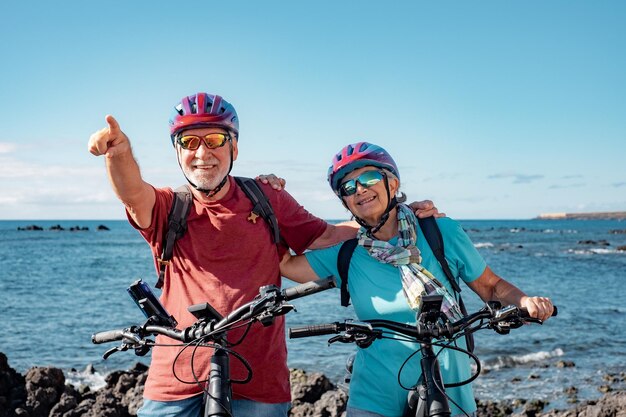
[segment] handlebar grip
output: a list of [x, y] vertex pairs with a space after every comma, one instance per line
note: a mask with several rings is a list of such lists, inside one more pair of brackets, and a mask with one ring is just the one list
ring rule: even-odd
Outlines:
[[331, 334], [335, 334], [339, 333], [342, 329], [340, 327], [340, 323], [336, 322], [327, 324], [315, 325], [293, 328], [289, 328], [289, 338], [292, 339], [313, 336], [327, 335]]
[[92, 341], [94, 344], [98, 344], [121, 340], [124, 338], [124, 331], [122, 328], [117, 330], [113, 330], [96, 333], [92, 335]]
[[298, 285], [293, 287], [284, 289], [282, 293], [284, 300], [288, 301], [319, 292], [332, 288], [336, 287], [335, 277], [331, 276], [324, 279], [313, 281], [303, 284]]
[[[523, 318], [527, 318], [530, 317], [527, 309], [525, 308], [520, 308], [520, 314]], [[557, 316], [558, 312], [558, 309], [556, 305], [553, 305], [553, 311], [551, 315], [551, 317], [553, 317]]]

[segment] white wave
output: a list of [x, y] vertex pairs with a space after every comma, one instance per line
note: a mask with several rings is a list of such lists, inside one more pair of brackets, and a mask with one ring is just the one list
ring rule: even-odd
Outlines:
[[578, 230], [572, 229], [565, 229], [561, 230], [555, 229], [548, 229], [550, 228], [542, 230], [543, 233], [551, 233], [570, 234], [577, 234], [578, 232]]
[[591, 250], [589, 251], [595, 254], [626, 254], [626, 252], [624, 251], [619, 251], [615, 249], [599, 248], [593, 248], [588, 250]]
[[484, 248], [493, 247], [494, 245], [493, 243], [489, 242], [477, 242], [479, 243], [475, 243], [474, 246], [476, 248]]
[[500, 356], [493, 360], [484, 362], [484, 368], [490, 370], [506, 368], [510, 368], [535, 362], [540, 362], [555, 357], [563, 356], [564, 354], [563, 349], [558, 348], [550, 352], [544, 351], [535, 352], [523, 355]]
[[85, 385], [89, 386], [90, 390], [94, 391], [100, 389], [106, 385], [105, 376], [97, 372], [92, 373], [87, 370], [79, 371], [70, 370], [66, 372], [66, 382], [76, 387], [81, 387], [79, 386]]
[[578, 255], [591, 255], [595, 254], [600, 255], [608, 255], [606, 254], [615, 255], [613, 254], [622, 255], [626, 255], [626, 251], [622, 251], [614, 249], [602, 248], [591, 248], [587, 249], [569, 249], [567, 253], [572, 253]]

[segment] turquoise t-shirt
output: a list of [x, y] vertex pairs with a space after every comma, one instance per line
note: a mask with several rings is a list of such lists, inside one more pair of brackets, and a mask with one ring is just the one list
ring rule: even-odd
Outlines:
[[[391, 417], [401, 416], [406, 403], [407, 392], [398, 382], [398, 373], [405, 360], [419, 349], [419, 344], [399, 340], [379, 339], [367, 348], [357, 350], [350, 387], [349, 406]], [[416, 314], [410, 309], [402, 291], [401, 277], [398, 268], [376, 261], [362, 246], [357, 246], [353, 255], [349, 270], [348, 289], [355, 312], [359, 320], [384, 319], [410, 324], [416, 324]], [[468, 282], [475, 280], [485, 271], [486, 263], [459, 224], [450, 218], [441, 218], [437, 220], [444, 241], [445, 255], [453, 274]], [[471, 377], [470, 359], [462, 353], [445, 348], [438, 357], [444, 383], [460, 382]], [[309, 263], [319, 277], [334, 275], [340, 281], [336, 263], [340, 245], [325, 249], [312, 251], [305, 254]], [[417, 246], [423, 258], [422, 265], [443, 283], [454, 294], [443, 271], [420, 230], [418, 230]], [[476, 406], [471, 385], [467, 384], [461, 387], [446, 389], [447, 394], [468, 413], [475, 411]], [[421, 356], [418, 352], [405, 365], [400, 376], [401, 385], [408, 387], [415, 385], [421, 374], [420, 362]], [[461, 410], [451, 402], [452, 415], [461, 414]], [[456, 341], [458, 346], [465, 348], [464, 337]]]

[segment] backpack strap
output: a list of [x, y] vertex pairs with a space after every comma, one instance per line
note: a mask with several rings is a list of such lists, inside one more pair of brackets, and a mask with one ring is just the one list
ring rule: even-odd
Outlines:
[[[419, 225], [433, 253], [440, 264], [457, 297], [461, 313], [465, 316], [467, 315], [467, 311], [460, 293], [461, 289], [454, 276], [445, 257], [443, 238], [442, 237], [441, 232], [434, 217], [431, 216], [426, 218], [418, 218]], [[467, 347], [470, 352], [474, 352], [474, 339], [472, 333], [466, 333], [465, 337]]]
[[461, 289], [452, 273], [448, 263], [445, 258], [444, 245], [442, 235], [434, 217], [433, 216], [425, 218], [418, 218], [419, 225], [433, 253], [440, 264], [453, 289], [456, 293], [460, 293]]
[[339, 275], [341, 279], [341, 306], [347, 307], [350, 303], [349, 301], [350, 297], [348, 289], [348, 274], [351, 258], [358, 242], [357, 237], [344, 242], [341, 247], [338, 254], [337, 265]]
[[239, 186], [251, 201], [253, 205], [252, 213], [263, 218], [269, 226], [275, 244], [279, 243], [281, 239], [277, 219], [268, 198], [255, 180], [251, 178], [243, 177], [233, 177]]
[[159, 273], [158, 280], [156, 284], [156, 288], [161, 288], [163, 284], [164, 276], [166, 268], [169, 264], [172, 257], [175, 243], [178, 239], [184, 235], [187, 229], [187, 218], [191, 208], [193, 199], [188, 186], [184, 185], [175, 190], [173, 202], [168, 217], [168, 226], [163, 239], [163, 250], [161, 256], [156, 258], [159, 266]]

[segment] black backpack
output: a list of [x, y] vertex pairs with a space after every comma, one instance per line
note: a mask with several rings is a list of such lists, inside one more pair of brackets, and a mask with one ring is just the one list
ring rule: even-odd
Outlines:
[[[429, 217], [425, 218], [417, 218], [426, 239], [433, 253], [440, 264], [456, 295], [462, 315], [467, 316], [467, 311], [460, 294], [461, 289], [453, 275], [451, 270], [445, 258], [443, 239], [439, 228], [434, 217]], [[341, 278], [341, 305], [347, 307], [350, 303], [350, 297], [348, 289], [348, 271], [352, 255], [357, 245], [357, 239], [353, 238], [343, 243], [339, 251], [337, 262], [338, 271]], [[467, 347], [470, 352], [474, 352], [474, 343], [473, 334], [466, 334], [466, 339]]]
[[[156, 284], [156, 288], [162, 288], [165, 271], [173, 255], [174, 244], [186, 233], [187, 227], [187, 218], [193, 203], [193, 198], [190, 190], [187, 185], [183, 185], [175, 190], [173, 203], [168, 216], [168, 227], [164, 234], [163, 241], [163, 250], [161, 256], [156, 258], [159, 265], [159, 269], [158, 280]], [[251, 216], [257, 216], [263, 218], [267, 223], [272, 234], [273, 243], [278, 244], [281, 238], [278, 223], [274, 212], [268, 198], [254, 179], [245, 177], [234, 177], [235, 180], [245, 194], [251, 201], [253, 205]], [[257, 217], [252, 217], [253, 221]]]

